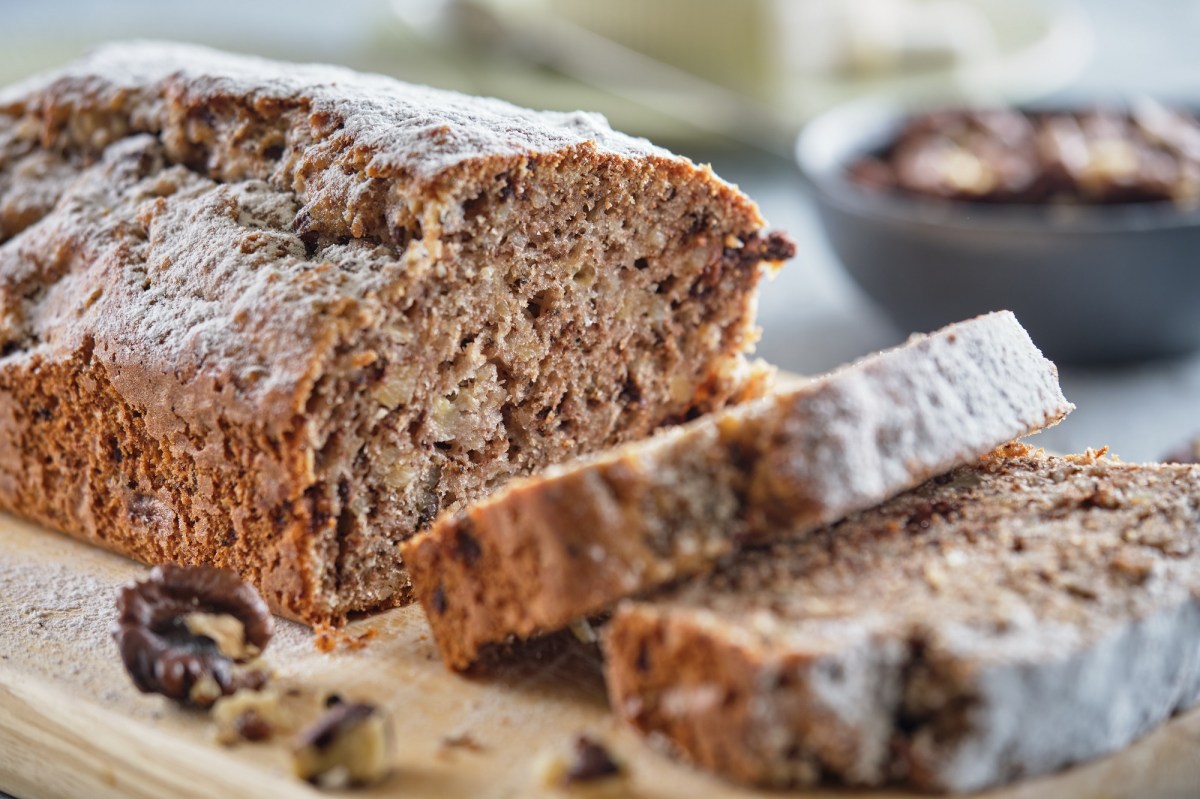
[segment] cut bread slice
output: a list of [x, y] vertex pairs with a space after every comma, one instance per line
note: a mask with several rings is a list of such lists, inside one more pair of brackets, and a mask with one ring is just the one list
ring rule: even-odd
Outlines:
[[1056, 458], [1015, 443], [970, 467], [964, 467], [836, 526], [746, 552], [727, 567], [656, 597], [622, 603], [605, 632], [607, 681], [616, 711], [640, 731], [670, 744], [694, 763], [740, 781], [779, 786], [828, 780], [866, 786], [898, 781], [926, 790], [969, 791], [1045, 772], [1119, 748], [1200, 699], [1200, 466], [1128, 465], [1094, 454]]
[[795, 388], [703, 418], [652, 438], [545, 471], [535, 478], [519, 481], [462, 512], [442, 517], [431, 530], [406, 544], [402, 554], [444, 660], [454, 669], [467, 668], [487, 645], [559, 629], [580, 618], [603, 613], [621, 599], [705, 570], [741, 543], [817, 527], [877, 503], [957, 465], [971, 461], [1004, 442], [1056, 423], [1073, 408], [1061, 395], [1055, 365], [1044, 359], [1011, 313], [999, 312], [945, 328]]

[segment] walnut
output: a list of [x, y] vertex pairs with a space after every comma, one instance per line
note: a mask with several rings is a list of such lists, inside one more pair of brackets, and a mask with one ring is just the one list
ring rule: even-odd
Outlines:
[[123, 661], [136, 687], [144, 693], [158, 693], [186, 705], [208, 708], [219, 698], [245, 688], [260, 688], [266, 681], [265, 673], [255, 668], [237, 668], [264, 651], [273, 634], [275, 624], [267, 606], [257, 591], [229, 571], [208, 567], [187, 568], [164, 564], [152, 570], [147, 580], [122, 588], [117, 601], [118, 618], [112, 631]]
[[552, 752], [542, 756], [536, 764], [537, 777], [544, 788], [588, 788], [591, 794], [592, 788], [603, 789], [603, 793], [609, 793], [611, 787], [613, 795], [624, 795], [628, 794], [626, 782], [627, 771], [621, 763], [615, 759], [603, 744], [586, 735], [579, 735], [569, 753]]
[[327, 691], [315, 690], [302, 686], [282, 687], [276, 684], [257, 690], [239, 690], [233, 695], [220, 698], [212, 707], [211, 713], [215, 726], [215, 738], [220, 743], [231, 746], [246, 741], [256, 741], [294, 734], [320, 716], [328, 706], [330, 697]]
[[315, 723], [299, 735], [293, 748], [293, 765], [296, 776], [321, 787], [365, 786], [380, 782], [390, 770], [390, 733], [385, 715], [373, 705], [362, 703], [336, 703]]

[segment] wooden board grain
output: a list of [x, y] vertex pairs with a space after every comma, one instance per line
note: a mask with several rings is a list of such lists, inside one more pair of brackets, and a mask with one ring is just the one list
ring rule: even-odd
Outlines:
[[[24, 799], [47, 797], [306, 797], [320, 793], [290, 776], [286, 751], [280, 742], [225, 748], [213, 742], [205, 715], [179, 710], [157, 697], [138, 694], [124, 674], [109, 635], [116, 587], [145, 573], [142, 566], [0, 514], [0, 784], [0, 788]], [[745, 797], [760, 795], [714, 779], [660, 756], [609, 715], [596, 660], [583, 648], [567, 648], [485, 680], [460, 678], [441, 668], [419, 609], [409, 607], [354, 624], [351, 630], [378, 629], [378, 637], [360, 651], [317, 652], [308, 629], [283, 621], [267, 657], [284, 678], [383, 704], [394, 718], [397, 740], [394, 775], [364, 796], [447, 797], [521, 797], [553, 794], [539, 785], [533, 763], [539, 753], [562, 746], [581, 731], [601, 736], [632, 768], [631, 796], [659, 799], [702, 796]], [[1030, 799], [1035, 796], [1086, 797], [1196, 796], [1200, 790], [1200, 712], [1182, 717], [1122, 753], [1060, 774], [990, 794], [998, 799]], [[466, 733], [482, 747], [479, 751], [446, 746], [443, 739]], [[808, 792], [805, 797], [850, 797], [848, 792]]]

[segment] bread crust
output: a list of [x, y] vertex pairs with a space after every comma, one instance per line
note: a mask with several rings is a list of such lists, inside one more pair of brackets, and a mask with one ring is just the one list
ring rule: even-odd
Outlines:
[[606, 677], [615, 711], [633, 727], [698, 765], [738, 781], [779, 787], [831, 782], [865, 786], [899, 782], [925, 791], [973, 791], [1050, 771], [1118, 749], [1200, 701], [1200, 466], [1127, 465], [1091, 454], [1062, 458], [1014, 444], [976, 466], [965, 467], [838, 525], [748, 554], [711, 577], [620, 606], [604, 633]]
[[76, 64], [0, 91], [0, 507], [146, 562], [210, 563], [235, 569], [260, 587], [276, 611], [314, 623], [408, 601], [407, 580], [395, 546], [443, 509], [482, 495], [513, 475], [647, 433], [664, 423], [721, 406], [742, 394], [743, 354], [754, 342], [754, 290], [761, 273], [790, 250], [784, 239], [767, 235], [755, 205], [707, 169], [611, 129], [596, 115], [543, 113], [330, 67], [286, 65], [180, 45], [128, 43], [108, 46]]
[[514, 484], [461, 512], [441, 518], [431, 530], [405, 543], [404, 555], [445, 663], [456, 669], [468, 668], [485, 646], [563, 628], [575, 620], [610, 610], [619, 600], [708, 569], [737, 546], [819, 526], [875, 504], [1010, 440], [1059, 422], [1073, 407], [1062, 396], [1053, 364], [1045, 360], [1011, 314], [1000, 312], [955, 325], [792, 389], [699, 420], [651, 439], [555, 468]]

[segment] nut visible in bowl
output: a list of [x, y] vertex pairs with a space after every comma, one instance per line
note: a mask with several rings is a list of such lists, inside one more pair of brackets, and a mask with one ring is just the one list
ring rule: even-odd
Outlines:
[[[1185, 354], [1200, 347], [1200, 271], [1194, 267], [1194, 253], [1200, 250], [1200, 214], [1182, 202], [1114, 202], [1122, 195], [1097, 184], [1090, 188], [1115, 201], [1108, 204], [965, 201], [960, 194], [993, 183], [1006, 187], [996, 195], [1022, 197], [1004, 182], [1023, 185], [1019, 170], [999, 171], [995, 181], [975, 180], [981, 172], [957, 163], [958, 193], [948, 198], [888, 190], [887, 170], [859, 167], [857, 179], [848, 171], [865, 156], [882, 153], [912, 116], [907, 109], [887, 101], [868, 99], [834, 109], [812, 121], [797, 140], [797, 157], [833, 251], [859, 286], [905, 330], [924, 330], [997, 309], [1013, 310], [1048, 357], [1065, 363], [1114, 363]], [[1077, 173], [1083, 184], [1092, 179], [1086, 168]]]

